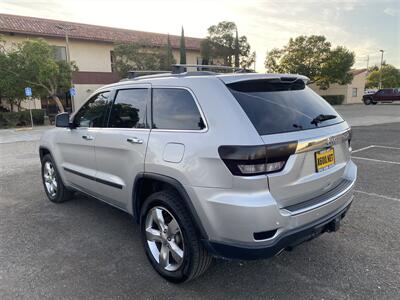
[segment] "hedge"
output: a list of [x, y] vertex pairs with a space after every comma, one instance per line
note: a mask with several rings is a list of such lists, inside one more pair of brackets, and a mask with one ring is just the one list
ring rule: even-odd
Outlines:
[[326, 101], [332, 105], [339, 105], [343, 103], [344, 99], [344, 95], [325, 95], [327, 96], [322, 96]]
[[[29, 110], [25, 110], [27, 111], [13, 112], [0, 112], [0, 128], [21, 127], [26, 126], [30, 126], [31, 122]], [[45, 111], [41, 109], [33, 109], [32, 112], [32, 116], [34, 125], [43, 125], [44, 123], [44, 119]]]

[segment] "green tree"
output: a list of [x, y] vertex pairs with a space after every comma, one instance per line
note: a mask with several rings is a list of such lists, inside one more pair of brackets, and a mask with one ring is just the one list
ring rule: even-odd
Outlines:
[[140, 42], [120, 44], [116, 45], [114, 49], [115, 61], [115, 68], [118, 73], [122, 77], [126, 76], [129, 71], [134, 70], [158, 70], [160, 67], [160, 57], [159, 50], [145, 41]]
[[295, 39], [291, 38], [288, 43], [282, 49], [274, 48], [268, 54], [265, 60], [265, 66], [269, 72], [278, 73], [287, 73], [300, 74], [309, 77], [311, 83], [316, 83], [322, 89], [327, 89], [329, 85], [334, 83], [343, 84], [349, 84], [352, 80], [352, 76], [349, 72], [354, 63], [355, 59], [354, 53], [341, 46], [332, 49], [331, 43], [323, 36], [311, 35], [313, 36], [300, 36]]
[[11, 58], [6, 51], [5, 44], [4, 40], [2, 40], [0, 35], [0, 100], [4, 100], [9, 103], [12, 112], [15, 104], [18, 108], [19, 111], [21, 102], [25, 97], [24, 94], [24, 85], [19, 78], [19, 77], [14, 74], [6, 72], [8, 69], [12, 69], [14, 64]]
[[160, 66], [159, 69], [162, 70], [170, 71], [171, 69], [171, 65], [176, 64], [176, 61], [174, 57], [173, 58], [173, 53], [171, 44], [170, 40], [170, 36], [168, 35], [167, 39], [167, 43], [165, 47], [164, 46], [164, 50], [160, 55], [160, 63], [159, 61]]
[[237, 26], [234, 22], [224, 21], [208, 28], [208, 35], [201, 45], [201, 51], [203, 59], [207, 61], [214, 59], [222, 59], [225, 66], [235, 66], [237, 62], [237, 56], [239, 56], [239, 66], [248, 68], [254, 62], [255, 56], [254, 52], [251, 54], [251, 48], [246, 36], [236, 37]]
[[379, 81], [381, 71], [382, 73], [382, 88], [396, 88], [400, 87], [400, 70], [389, 64], [383, 64], [381, 70], [377, 67], [373, 67], [372, 71], [368, 74], [366, 81], [366, 88], [379, 88]]
[[[32, 86], [33, 97], [49, 97], [53, 99], [62, 113], [65, 109], [57, 95], [60, 92], [66, 92], [71, 86], [72, 72], [78, 70], [74, 63], [69, 63], [62, 61], [55, 60], [54, 49], [42, 39], [37, 40], [26, 40], [16, 45], [16, 47], [4, 52], [6, 58], [4, 67], [2, 71], [5, 77], [14, 81], [19, 90], [24, 91], [20, 87]], [[13, 94], [19, 98], [20, 95]], [[9, 63], [6, 62], [8, 58]]]
[[186, 64], [186, 54], [185, 39], [183, 26], [181, 31], [180, 46], [180, 64]]
[[173, 56], [171, 43], [168, 35], [166, 46], [162, 47], [163, 48], [152, 46], [150, 42], [145, 41], [130, 43], [119, 44], [115, 46], [114, 51], [115, 62], [114, 67], [121, 77], [125, 77], [129, 71], [136, 70], [142, 71], [151, 70], [171, 70], [171, 65], [177, 63]]

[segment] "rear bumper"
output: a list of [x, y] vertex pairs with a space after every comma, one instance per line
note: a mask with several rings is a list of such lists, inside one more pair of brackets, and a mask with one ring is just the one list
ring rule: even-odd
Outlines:
[[209, 241], [204, 241], [204, 243], [209, 252], [214, 256], [230, 259], [252, 260], [272, 257], [284, 250], [290, 250], [294, 247], [302, 243], [310, 240], [326, 232], [338, 231], [340, 222], [345, 216], [352, 203], [352, 197], [349, 202], [343, 209], [343, 207], [327, 216], [324, 217], [304, 226], [286, 232], [267, 246], [262, 246], [254, 247], [254, 243], [247, 246], [242, 244], [238, 245], [234, 244]]

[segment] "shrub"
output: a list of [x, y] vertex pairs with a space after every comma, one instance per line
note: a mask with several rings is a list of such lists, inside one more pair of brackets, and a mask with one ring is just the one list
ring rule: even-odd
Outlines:
[[327, 96], [322, 96], [326, 101], [332, 105], [339, 105], [343, 104], [344, 99], [344, 95], [325, 95]]
[[[25, 126], [30, 126], [31, 122], [29, 110], [25, 110], [27, 111], [15, 112], [0, 112], [0, 128], [20, 127]], [[40, 109], [35, 109], [33, 110], [32, 111], [32, 116], [34, 125], [43, 125], [44, 123], [44, 119], [45, 111]]]

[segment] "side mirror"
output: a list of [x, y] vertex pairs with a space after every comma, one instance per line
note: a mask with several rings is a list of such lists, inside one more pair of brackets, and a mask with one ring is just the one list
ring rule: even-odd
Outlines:
[[69, 128], [70, 126], [70, 120], [68, 111], [63, 113], [57, 114], [55, 118], [55, 123], [56, 127], [60, 127]]

